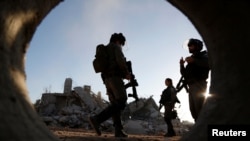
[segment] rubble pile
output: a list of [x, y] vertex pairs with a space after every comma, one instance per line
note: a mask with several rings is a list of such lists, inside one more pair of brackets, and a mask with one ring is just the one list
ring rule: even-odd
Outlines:
[[[97, 94], [93, 93], [90, 86], [76, 87], [72, 88], [72, 79], [68, 77], [65, 81], [64, 92], [62, 93], [43, 93], [41, 99], [35, 103], [35, 108], [38, 113], [41, 117], [44, 122], [49, 126], [60, 127], [79, 128], [90, 129], [91, 127], [88, 121], [88, 116], [94, 114], [98, 113], [108, 106], [109, 102], [103, 99], [100, 92]], [[152, 96], [148, 98], [140, 98], [139, 101], [135, 102], [128, 103], [121, 117], [124, 125], [124, 129], [127, 133], [132, 134], [158, 134], [163, 132], [165, 133], [167, 129], [167, 126], [164, 121], [162, 114], [158, 109], [158, 107], [154, 100]], [[177, 134], [183, 134], [189, 130], [181, 124], [179, 119], [173, 120], [173, 124]], [[114, 131], [112, 119], [110, 119], [102, 123], [101, 127], [103, 131]]]

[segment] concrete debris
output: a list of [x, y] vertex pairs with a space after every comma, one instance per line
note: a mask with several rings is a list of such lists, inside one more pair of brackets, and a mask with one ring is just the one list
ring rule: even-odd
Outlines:
[[[91, 86], [75, 87], [72, 89], [72, 78], [66, 78], [65, 82], [64, 93], [43, 93], [41, 99], [35, 103], [35, 108], [37, 112], [41, 117], [44, 122], [49, 126], [58, 127], [62, 127], [79, 128], [90, 129], [91, 127], [88, 122], [88, 117], [89, 115], [98, 113], [102, 110], [107, 106], [108, 106], [109, 102], [103, 99], [100, 92], [97, 94], [91, 91]], [[140, 98], [138, 102], [134, 102], [128, 103], [121, 117], [124, 125], [124, 129], [127, 133], [132, 134], [162, 134], [167, 132], [167, 126], [163, 118], [163, 114], [158, 110], [158, 107], [154, 100], [152, 96], [148, 98]], [[177, 134], [181, 135], [189, 131], [189, 130], [192, 125], [187, 126], [181, 123], [178, 118], [173, 121], [174, 128]], [[113, 123], [110, 118], [101, 125], [101, 129], [108, 132], [114, 130]]]

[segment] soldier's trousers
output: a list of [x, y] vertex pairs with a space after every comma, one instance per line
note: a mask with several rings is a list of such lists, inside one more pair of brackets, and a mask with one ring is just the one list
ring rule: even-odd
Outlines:
[[113, 76], [111, 77], [105, 78], [105, 85], [107, 90], [107, 94], [109, 98], [110, 104], [107, 108], [105, 108], [102, 112], [95, 116], [96, 117], [98, 122], [101, 123], [112, 117], [113, 121], [115, 127], [118, 128], [122, 129], [121, 117], [121, 113], [124, 109], [126, 105], [127, 97], [126, 89], [125, 89], [123, 80], [121, 77], [117, 76]]
[[196, 121], [199, 115], [205, 100], [205, 94], [207, 87], [207, 82], [205, 81], [200, 81], [189, 85], [189, 106], [191, 114], [194, 120]]

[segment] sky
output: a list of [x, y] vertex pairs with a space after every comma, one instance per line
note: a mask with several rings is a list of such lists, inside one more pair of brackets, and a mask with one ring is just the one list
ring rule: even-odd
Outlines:
[[[133, 72], [139, 84], [137, 91], [139, 98], [149, 98], [151, 95], [158, 105], [162, 91], [166, 88], [164, 80], [168, 77], [172, 78], [175, 87], [181, 76], [179, 69], [179, 61], [181, 57], [186, 57], [190, 55], [182, 46], [187, 39], [193, 38], [202, 39], [197, 31], [188, 19], [178, 10], [165, 0], [70, 0], [66, 0], [62, 2], [49, 13], [38, 27], [30, 43], [30, 46], [26, 56], [26, 63], [27, 85], [31, 102], [41, 98], [43, 92], [59, 93], [63, 93], [65, 78], [73, 78], [72, 87], [89, 85], [94, 93], [101, 92], [104, 99], [107, 100], [106, 91], [101, 79], [100, 74], [95, 73], [92, 64], [95, 53], [96, 45], [101, 43], [108, 44], [110, 37], [113, 33], [123, 33], [126, 38], [126, 43], [123, 48], [123, 52], [127, 60], [132, 61]], [[193, 121], [190, 114], [188, 102], [188, 94], [183, 90], [177, 95], [181, 102], [177, 109], [181, 120]], [[129, 98], [128, 102], [134, 101], [134, 98]], [[129, 88], [127, 91], [129, 93], [133, 90]]]

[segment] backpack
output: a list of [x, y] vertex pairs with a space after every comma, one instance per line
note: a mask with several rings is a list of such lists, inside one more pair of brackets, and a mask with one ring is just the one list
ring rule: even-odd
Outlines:
[[108, 57], [107, 46], [103, 45], [104, 44], [100, 44], [96, 46], [96, 52], [95, 57], [93, 61], [93, 66], [96, 73], [98, 73], [106, 71], [108, 66]]

